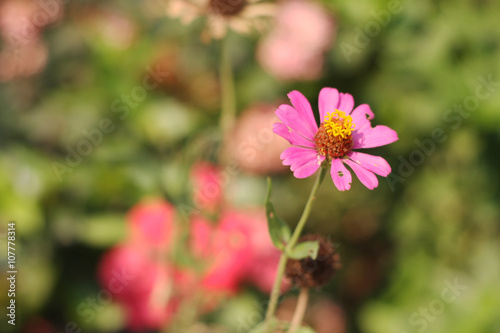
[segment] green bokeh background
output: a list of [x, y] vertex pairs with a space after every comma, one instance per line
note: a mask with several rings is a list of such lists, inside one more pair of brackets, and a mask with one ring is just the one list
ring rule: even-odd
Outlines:
[[[368, 103], [376, 115], [373, 123], [388, 125], [399, 133], [399, 142], [370, 151], [386, 158], [393, 168], [392, 175], [371, 192], [354, 179], [351, 191], [339, 193], [328, 178], [322, 186], [307, 229], [327, 235], [338, 245], [344, 267], [328, 287], [313, 294], [330, 296], [346, 311], [348, 332], [379, 333], [445, 332], [464, 333], [500, 333], [500, 152], [500, 4], [496, 1], [324, 1], [324, 6], [334, 13], [338, 27], [336, 42], [328, 53], [323, 77], [318, 81], [285, 83], [274, 80], [254, 59], [258, 36], [242, 37], [231, 33], [229, 41], [236, 81], [239, 113], [254, 102], [273, 102], [284, 98], [289, 90], [300, 89], [316, 107], [318, 90], [327, 85], [352, 94], [357, 104]], [[178, 205], [189, 202], [189, 189], [185, 188], [189, 168], [196, 160], [215, 158], [221, 140], [217, 128], [219, 109], [217, 80], [218, 42], [206, 45], [199, 40], [201, 21], [187, 27], [165, 17], [161, 1], [68, 1], [62, 20], [47, 27], [42, 34], [49, 50], [48, 66], [38, 75], [0, 83], [0, 231], [6, 232], [7, 221], [17, 221], [18, 323], [42, 316], [61, 332], [69, 321], [74, 321], [86, 332], [125, 332], [117, 306], [106, 306], [91, 323], [84, 323], [75, 310], [80, 302], [99, 293], [95, 268], [101, 255], [126, 235], [124, 214], [144, 196], [161, 196]], [[276, 210], [291, 224], [298, 220], [313, 179], [297, 180], [289, 173], [273, 176]], [[114, 111], [111, 105], [140, 85], [149, 65], [155, 67], [160, 58], [172, 74], [160, 87], [151, 91], [125, 115]], [[101, 10], [117, 12], [131, 20], [138, 30], [129, 48], [117, 49], [103, 33], [93, 13]], [[64, 164], [69, 147], [75, 149], [87, 132], [100, 127], [101, 120], [109, 118], [113, 128], [76, 166], [57, 176], [53, 162]], [[231, 185], [235, 206], [263, 205], [266, 177], [240, 173]], [[230, 332], [237, 331], [231, 318], [250, 312], [257, 292], [245, 290], [208, 320], [225, 324]], [[449, 283], [466, 286], [451, 302], [440, 302]], [[491, 90], [480, 88], [482, 78], [492, 81]], [[4, 287], [6, 257], [2, 248], [2, 282]], [[7, 295], [2, 290], [0, 297], [4, 314]], [[478, 89], [489, 97], [474, 100]], [[457, 105], [471, 112], [455, 113]], [[397, 13], [387, 11], [397, 5]], [[373, 35], [363, 38], [360, 31]]]

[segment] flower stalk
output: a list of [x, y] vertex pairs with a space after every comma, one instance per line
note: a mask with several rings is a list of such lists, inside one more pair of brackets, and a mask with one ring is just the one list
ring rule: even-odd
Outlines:
[[289, 333], [296, 333], [298, 328], [300, 327], [304, 317], [306, 311], [309, 295], [309, 288], [301, 288], [300, 291], [295, 311], [293, 316], [291, 322], [288, 332]]
[[267, 309], [265, 320], [265, 332], [268, 332], [270, 322], [273, 316], [277, 306], [283, 276], [288, 258], [287, 254], [292, 250], [300, 236], [311, 211], [313, 202], [315, 199], [320, 186], [326, 174], [327, 168], [322, 166], [314, 184], [300, 219], [290, 239], [281, 255], [277, 270], [276, 276]]
[[227, 37], [221, 41], [221, 52], [219, 68], [221, 88], [221, 104], [220, 127], [222, 130], [223, 138], [225, 138], [228, 132], [234, 123], [236, 115], [236, 104], [234, 80], [230, 57], [229, 45]]

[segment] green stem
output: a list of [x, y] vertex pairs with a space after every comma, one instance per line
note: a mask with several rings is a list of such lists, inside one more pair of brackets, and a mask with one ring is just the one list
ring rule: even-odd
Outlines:
[[312, 204], [316, 197], [320, 185], [326, 174], [327, 168], [322, 166], [314, 184], [300, 219], [284, 251], [282, 252], [278, 266], [276, 276], [267, 309], [265, 320], [265, 332], [268, 332], [270, 322], [273, 316], [277, 306], [283, 276], [288, 258], [287, 253], [292, 250], [298, 240], [308, 218], [312, 208]]
[[280, 289], [282, 280], [286, 265], [287, 259], [288, 259], [284, 251], [281, 256], [279, 261], [276, 275], [271, 293], [271, 296], [269, 301], [265, 319], [265, 332], [269, 331], [268, 330], [270, 321], [275, 312], [278, 300], [280, 293]]
[[236, 114], [236, 102], [234, 81], [230, 58], [229, 45], [226, 38], [221, 41], [221, 52], [219, 69], [220, 73], [221, 89], [221, 106], [220, 125], [224, 139], [227, 133], [234, 123]]
[[323, 167], [320, 167], [320, 171], [318, 175], [314, 184], [307, 202], [305, 206], [301, 217], [285, 249], [285, 253], [292, 250], [296, 243], [309, 216], [310, 212], [312, 208], [312, 204], [315, 199], [320, 185], [324, 178], [326, 174], [327, 168]]

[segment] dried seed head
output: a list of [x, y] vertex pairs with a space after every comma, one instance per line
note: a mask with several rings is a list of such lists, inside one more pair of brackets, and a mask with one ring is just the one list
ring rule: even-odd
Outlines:
[[235, 16], [239, 14], [243, 10], [247, 4], [247, 0], [209, 0], [209, 11], [215, 14], [227, 17]]
[[285, 274], [292, 282], [295, 285], [302, 288], [308, 288], [321, 286], [326, 284], [334, 275], [337, 270], [341, 267], [339, 254], [335, 250], [332, 244], [325, 237], [318, 235], [307, 235], [300, 238], [298, 242], [311, 241], [319, 241], [319, 249], [317, 258], [313, 259], [309, 257], [300, 260], [292, 259], [288, 259], [286, 266]]

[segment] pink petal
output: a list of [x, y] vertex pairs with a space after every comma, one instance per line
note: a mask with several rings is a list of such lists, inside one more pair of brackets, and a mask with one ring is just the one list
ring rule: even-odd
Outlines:
[[293, 91], [288, 94], [288, 96], [291, 102], [297, 111], [301, 119], [307, 126], [308, 132], [304, 132], [304, 134], [308, 134], [310, 137], [314, 137], [314, 136], [318, 130], [318, 126], [317, 126], [311, 106], [309, 102], [299, 91]]
[[337, 89], [331, 88], [323, 88], [319, 94], [319, 98], [318, 102], [320, 117], [321, 124], [324, 120], [324, 119], [328, 112], [334, 111], [338, 104], [339, 100], [339, 93]]
[[367, 127], [371, 127], [370, 119], [374, 119], [374, 115], [370, 108], [367, 104], [362, 104], [355, 108], [350, 114], [353, 119], [353, 123], [355, 124], [355, 131], [362, 131]]
[[349, 190], [351, 186], [352, 176], [350, 172], [343, 164], [341, 159], [336, 158], [332, 159], [330, 172], [333, 181], [338, 190], [341, 191]]
[[354, 106], [354, 100], [351, 94], [343, 93], [339, 93], [337, 89], [331, 88], [324, 88], [320, 91], [318, 103], [320, 114], [320, 121], [323, 122], [327, 112], [333, 112], [337, 109], [346, 113], [346, 114], [350, 114]]
[[346, 114], [350, 114], [354, 106], [354, 101], [353, 96], [347, 93], [340, 93], [340, 99], [338, 107], [337, 105], [337, 110], [345, 112]]
[[304, 165], [310, 163], [315, 163], [319, 166], [324, 159], [325, 159], [324, 156], [318, 155], [319, 154], [312, 155], [309, 150], [306, 155], [302, 153], [302, 158], [296, 159], [294, 163], [290, 166], [291, 171], [294, 171], [300, 168]]
[[381, 176], [386, 177], [391, 171], [391, 167], [384, 158], [363, 153], [351, 151], [347, 154], [350, 159], [354, 162], [358, 164], [362, 167]]
[[298, 178], [305, 178], [310, 176], [316, 172], [325, 158], [324, 156], [318, 155], [317, 155], [316, 159], [310, 161], [292, 170], [295, 177]]
[[280, 157], [282, 160], [284, 165], [288, 165], [289, 166], [296, 163], [300, 164], [301, 161], [305, 159], [306, 160], [314, 159], [318, 155], [315, 149], [300, 147], [293, 146], [286, 149], [281, 153]]
[[350, 166], [363, 185], [365, 185], [368, 189], [372, 190], [378, 186], [378, 180], [375, 174], [356, 163], [348, 159], [345, 159], [344, 162]]
[[273, 131], [274, 133], [279, 135], [285, 139], [291, 144], [293, 145], [314, 148], [315, 146], [314, 142], [307, 139], [298, 134], [290, 129], [285, 125], [282, 123], [277, 123], [273, 124]]
[[291, 166], [291, 170], [294, 172], [294, 176], [298, 178], [305, 178], [313, 174], [319, 167], [325, 158], [326, 157], [318, 155], [315, 149], [306, 148], [298, 147], [290, 147], [285, 150], [280, 156], [283, 161], [283, 165], [287, 165]]
[[399, 140], [396, 132], [390, 128], [386, 126], [379, 125], [373, 128], [365, 128], [360, 131], [353, 131], [353, 149], [360, 148], [370, 148], [377, 147], [389, 144]]
[[311, 140], [312, 141], [318, 129], [317, 125], [315, 130], [310, 128], [305, 119], [300, 115], [298, 111], [291, 106], [290, 105], [282, 104], [275, 112], [278, 118], [289, 128], [296, 132], [302, 136]]

